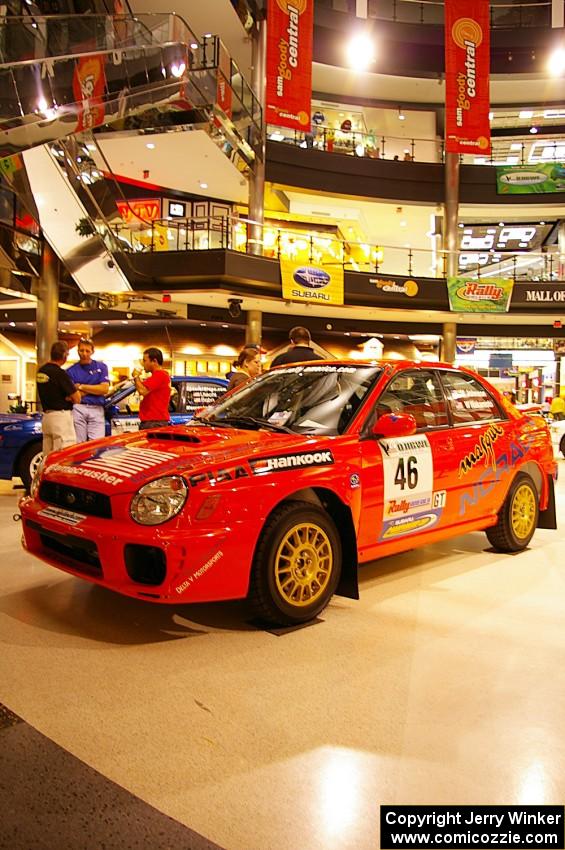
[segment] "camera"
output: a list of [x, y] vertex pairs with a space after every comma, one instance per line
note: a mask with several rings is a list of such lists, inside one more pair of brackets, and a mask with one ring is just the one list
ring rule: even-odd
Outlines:
[[241, 316], [242, 310], [240, 305], [242, 304], [242, 299], [230, 298], [232, 299], [228, 299], [228, 309], [229, 315], [233, 318], [238, 318]]

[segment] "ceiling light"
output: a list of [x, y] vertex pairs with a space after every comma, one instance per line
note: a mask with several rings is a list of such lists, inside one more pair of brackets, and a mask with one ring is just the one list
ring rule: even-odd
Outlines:
[[193, 49], [193, 50], [198, 48], [198, 44], [196, 42], [192, 42], [190, 45], [191, 49]]
[[527, 120], [532, 118], [534, 114], [535, 113], [531, 110], [521, 110], [519, 113], [519, 118], [523, 120]]
[[208, 188], [208, 184], [205, 182], [200, 182], [199, 184], [202, 189], [206, 189]]
[[146, 147], [151, 150], [155, 149], [155, 144], [151, 142], [146, 144]]
[[186, 69], [186, 66], [184, 62], [178, 63], [173, 63], [170, 68], [171, 73], [173, 77], [179, 78], [183, 75]]
[[500, 223], [499, 221], [499, 226], [502, 227], [506, 226], [505, 225], [505, 224], [502, 220]]
[[405, 120], [405, 116], [400, 107], [399, 106], [398, 115], [398, 120], [404, 121]]
[[538, 132], [538, 128], [535, 126], [534, 126], [530, 128], [529, 132], [532, 134], [537, 134]]
[[540, 225], [545, 225], [545, 221], [540, 221]]
[[547, 65], [548, 72], [553, 76], [559, 76], [563, 74], [565, 70], [565, 50], [562, 48], [558, 48], [553, 51], [548, 60]]
[[211, 38], [212, 36], [212, 34], [210, 33], [206, 33], [204, 36], [204, 38]]
[[354, 70], [362, 71], [367, 69], [375, 60], [375, 50], [373, 42], [367, 35], [360, 34], [353, 37], [349, 43], [346, 50], [348, 63]]

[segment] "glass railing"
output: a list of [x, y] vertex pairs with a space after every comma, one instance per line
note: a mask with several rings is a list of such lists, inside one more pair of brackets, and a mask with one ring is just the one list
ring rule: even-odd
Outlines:
[[[312, 263], [326, 267], [341, 267], [346, 270], [388, 275], [443, 278], [446, 252], [438, 249], [412, 248], [405, 245], [381, 245], [344, 240], [334, 233], [322, 231], [281, 228], [266, 224], [259, 231], [263, 257], [275, 260], [286, 258], [301, 263]], [[127, 253], [204, 251], [222, 249], [255, 254], [257, 243], [257, 225], [246, 219], [219, 216], [181, 219], [162, 219], [151, 222], [110, 224], [120, 248]], [[460, 251], [458, 255], [460, 275], [484, 279], [502, 277], [535, 282], [540, 281], [562, 280], [565, 276], [565, 259], [560, 259], [557, 251], [544, 253], [524, 252]]]
[[[204, 120], [194, 110], [205, 110], [207, 119], [214, 113], [216, 127], [222, 130], [231, 148], [239, 151], [250, 164], [255, 158], [254, 145], [261, 129], [261, 109], [249, 86], [216, 37], [208, 37], [199, 42], [182, 19], [175, 15], [148, 14], [134, 17], [88, 16], [42, 18], [41, 36], [33, 43], [36, 57], [0, 64], [0, 156], [7, 156], [38, 144], [46, 143], [70, 134], [120, 120], [130, 115], [151, 109], [155, 112], [175, 110], [187, 114], [187, 124]], [[56, 49], [73, 49], [73, 53], [45, 55]], [[60, 36], [63, 27], [67, 27], [65, 41]], [[6, 18], [3, 22], [7, 28], [13, 19]], [[70, 26], [75, 19], [79, 22], [76, 30]], [[25, 26], [19, 18], [16, 27]]]
[[[368, 0], [368, 18], [412, 24], [444, 25], [444, 3], [437, 0]], [[490, 19], [492, 28], [551, 27], [551, 0], [541, 0], [541, 2], [513, 3], [490, 3]], [[316, 6], [355, 14], [355, 0], [316, 0]]]
[[[310, 133], [269, 125], [267, 131], [267, 140], [293, 145], [302, 148], [364, 158], [399, 161], [444, 162], [444, 140], [387, 136], [357, 131], [347, 132], [324, 126], [313, 127]], [[464, 164], [509, 165], [554, 161], [565, 162], [565, 131], [563, 136], [521, 135], [492, 138], [491, 153], [488, 157], [472, 154], [462, 155], [459, 160]]]

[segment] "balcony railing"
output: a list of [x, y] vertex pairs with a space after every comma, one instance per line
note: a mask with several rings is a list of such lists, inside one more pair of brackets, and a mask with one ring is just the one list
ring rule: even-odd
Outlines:
[[[268, 140], [292, 145], [305, 149], [319, 150], [331, 153], [374, 159], [428, 162], [443, 162], [445, 153], [443, 140], [399, 137], [354, 131], [347, 132], [324, 126], [313, 127], [312, 132], [307, 133], [268, 124], [267, 133]], [[554, 161], [565, 162], [565, 131], [563, 136], [546, 137], [532, 134], [492, 138], [491, 154], [487, 157], [476, 154], [461, 155], [460, 160], [463, 164], [508, 165]]]
[[[275, 260], [282, 258], [300, 262], [377, 274], [443, 278], [446, 252], [435, 248], [425, 249], [394, 245], [381, 245], [344, 240], [331, 231], [315, 231], [315, 225], [308, 231], [289, 228], [279, 228], [267, 224], [259, 232], [263, 234], [260, 242], [263, 256]], [[246, 219], [219, 216], [181, 219], [164, 219], [136, 224], [117, 223], [111, 225], [120, 249], [128, 253], [205, 251], [219, 249], [255, 254], [257, 246], [256, 224]], [[459, 275], [484, 279], [502, 277], [518, 280], [545, 281], [565, 279], [565, 259], [555, 252], [526, 252], [460, 251], [459, 256]]]
[[[437, 25], [444, 25], [444, 3], [437, 0], [368, 0], [368, 18], [391, 21], [399, 23]], [[551, 27], [551, 1], [545, 0], [540, 2], [514, 3], [491, 3], [490, 8], [491, 27], [512, 29], [524, 27]], [[316, 0], [316, 5], [337, 11], [355, 14], [355, 0]]]

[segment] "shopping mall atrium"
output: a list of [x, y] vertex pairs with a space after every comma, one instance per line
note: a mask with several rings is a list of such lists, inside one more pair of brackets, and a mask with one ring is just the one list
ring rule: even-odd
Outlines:
[[[0, 14], [0, 524], [5, 541], [0, 603], [0, 847], [9, 850], [366, 850], [392, 846], [382, 830], [382, 806], [564, 807], [565, 765], [562, 726], [565, 713], [565, 415], [555, 403], [565, 398], [565, 0], [249, 0], [172, 0], [163, 10], [150, 0], [6, 0]], [[210, 489], [195, 517], [238, 543], [202, 557], [175, 592], [224, 572], [217, 595], [165, 599], [132, 554], [126, 569], [145, 593], [105, 583], [97, 553], [78, 539], [79, 509], [103, 519], [106, 544], [120, 550], [120, 516], [67, 487], [44, 480], [37, 374], [57, 340], [67, 343], [72, 364], [84, 339], [108, 369], [108, 435], [121, 439], [140, 423], [135, 377], [147, 349], [160, 349], [176, 395], [171, 431], [134, 444], [139, 470], [161, 451], [171, 460], [177, 441], [205, 443], [206, 404], [222, 397], [241, 349], [253, 346], [265, 379], [296, 327], [305, 327], [339, 402], [355, 370], [374, 370], [358, 384], [323, 447], [313, 446], [325, 395], [302, 421], [303, 454], [271, 451], [270, 468], [312, 466], [246, 482], [237, 519], [220, 507], [258, 467], [256, 433], [223, 434], [219, 471], [174, 477], [195, 502]], [[233, 579], [257, 518], [267, 513], [251, 563], [274, 548], [281, 507], [263, 508], [277, 490], [313, 517], [327, 511], [345, 564], [323, 606], [292, 623], [257, 616], [248, 592]], [[415, 435], [409, 451], [436, 461], [428, 485], [418, 484], [414, 455], [397, 468], [393, 484], [425, 492], [416, 523], [439, 524], [452, 499], [460, 506], [451, 536], [397, 532], [385, 515], [390, 444]], [[389, 376], [388, 396], [403, 368], [413, 394], [423, 373], [436, 405], [411, 415], [413, 430], [379, 431], [377, 422], [407, 415], [391, 404], [359, 426], [365, 398]], [[355, 515], [315, 486], [337, 460], [340, 440], [354, 440], [361, 467], [342, 462], [350, 504], [359, 502], [360, 528], [376, 523], [379, 552], [344, 542]], [[488, 522], [470, 522], [471, 512], [513, 477], [522, 499], [515, 511], [536, 516], [524, 546], [502, 547], [506, 494]], [[174, 543], [160, 527], [137, 530], [132, 546], [154, 563]], [[49, 485], [61, 500], [41, 512], [62, 528], [46, 535], [25, 508]], [[291, 432], [289, 411], [263, 407], [265, 429]], [[449, 407], [449, 382], [456, 373], [474, 383]], [[297, 523], [306, 535], [299, 568], [307, 572], [310, 520]], [[47, 535], [51, 556], [38, 558], [31, 541]], [[500, 421], [518, 429], [503, 455]], [[290, 497], [282, 482], [294, 474], [307, 478]], [[386, 538], [397, 533], [411, 538], [395, 551]], [[65, 571], [79, 550], [89, 566]], [[489, 474], [464, 487], [483, 460]], [[560, 847], [539, 832], [525, 842]], [[230, 468], [237, 447], [252, 459]], [[385, 477], [366, 487], [367, 469]], [[459, 448], [452, 484], [448, 464]]]

